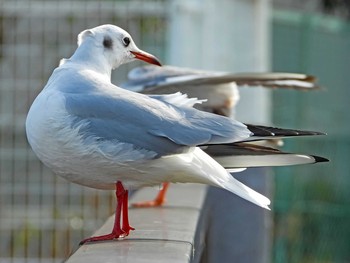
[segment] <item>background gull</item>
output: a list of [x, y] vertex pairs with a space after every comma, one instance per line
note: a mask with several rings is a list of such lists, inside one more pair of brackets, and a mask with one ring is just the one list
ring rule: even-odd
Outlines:
[[259, 86], [267, 88], [292, 89], [306, 91], [315, 90], [319, 89], [314, 76], [297, 73], [282, 73], [278, 72], [258, 73], [233, 73], [212, 71], [208, 71], [165, 65], [167, 66], [158, 67], [150, 65], [135, 68], [128, 73], [128, 81], [121, 84], [121, 87], [131, 90], [148, 94], [167, 94], [179, 91], [186, 94], [190, 97], [197, 98], [201, 100], [205, 99], [206, 103], [199, 104], [195, 105], [196, 108], [215, 113], [227, 116], [232, 116], [235, 107], [240, 99], [238, 87], [248, 87]]

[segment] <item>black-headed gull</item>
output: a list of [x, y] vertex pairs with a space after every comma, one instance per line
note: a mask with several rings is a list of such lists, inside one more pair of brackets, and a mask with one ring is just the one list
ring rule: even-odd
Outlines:
[[167, 94], [179, 91], [193, 98], [197, 98], [200, 100], [206, 99], [206, 103], [194, 105], [196, 108], [207, 111], [227, 116], [231, 115], [240, 97], [238, 87], [244, 87], [261, 86], [267, 88], [292, 89], [306, 91], [319, 89], [314, 76], [297, 73], [282, 73], [278, 72], [262, 73], [232, 73], [212, 71], [206, 71], [194, 69], [177, 67], [168, 65], [160, 67], [152, 65], [148, 65], [135, 68], [128, 73], [128, 81], [120, 84], [121, 87], [146, 94]]
[[119, 88], [110, 82], [111, 71], [124, 63], [139, 59], [152, 64], [161, 65], [153, 55], [140, 50], [126, 31], [114, 25], [103, 25], [81, 32], [78, 37], [78, 47], [71, 57], [62, 61], [59, 67], [55, 69], [47, 84], [32, 104], [26, 120], [26, 130], [29, 143], [40, 160], [57, 174], [72, 182], [98, 189], [115, 189], [117, 200], [114, 227], [110, 234], [84, 239], [82, 243], [93, 241], [108, 240], [127, 236], [133, 228], [129, 225], [128, 214], [128, 191], [139, 187], [157, 185], [163, 182], [175, 182], [182, 183], [191, 182], [211, 185], [225, 189], [267, 210], [270, 200], [234, 179], [222, 166], [197, 146], [250, 140], [261, 134], [255, 134], [245, 125], [229, 118], [197, 110], [184, 102], [173, 104], [167, 100], [168, 96], [153, 97]]

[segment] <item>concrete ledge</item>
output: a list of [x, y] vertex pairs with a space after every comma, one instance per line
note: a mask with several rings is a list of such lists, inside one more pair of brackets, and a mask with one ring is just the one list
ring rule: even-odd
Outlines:
[[[199, 261], [200, 256], [203, 245], [203, 240], [204, 234], [198, 234], [196, 229], [202, 229], [198, 232], [204, 232], [203, 228], [199, 226], [201, 209], [206, 195], [206, 186], [195, 184], [173, 184], [169, 189], [167, 204], [163, 207], [159, 208], [130, 208], [129, 213], [130, 223], [136, 230], [131, 232], [127, 238], [109, 242], [82, 245], [66, 262], [68, 263], [103, 262], [175, 262], [188, 262]], [[130, 203], [145, 200], [152, 200], [157, 192], [157, 188], [146, 188], [139, 191], [131, 198]], [[105, 234], [111, 232], [113, 221], [113, 215], [106, 222], [94, 235]]]

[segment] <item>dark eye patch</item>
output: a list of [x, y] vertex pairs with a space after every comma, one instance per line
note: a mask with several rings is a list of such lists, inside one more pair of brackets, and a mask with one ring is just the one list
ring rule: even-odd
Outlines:
[[113, 41], [112, 40], [109, 36], [105, 36], [103, 40], [103, 46], [106, 48], [111, 49], [113, 45]]

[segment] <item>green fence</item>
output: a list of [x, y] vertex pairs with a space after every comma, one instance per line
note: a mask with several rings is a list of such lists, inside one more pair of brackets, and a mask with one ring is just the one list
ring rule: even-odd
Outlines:
[[274, 243], [273, 257], [275, 262], [350, 262], [350, 107], [350, 23], [334, 18], [305, 13], [298, 13], [282, 11], [275, 11], [273, 18], [273, 71], [280, 71], [304, 72], [318, 76], [322, 90], [314, 92], [278, 91], [273, 93], [273, 116], [275, 125], [318, 130], [327, 132], [329, 136], [325, 137], [286, 141], [284, 149], [322, 155], [330, 158], [332, 162], [319, 165], [276, 169], [276, 189], [274, 207], [275, 214]]

